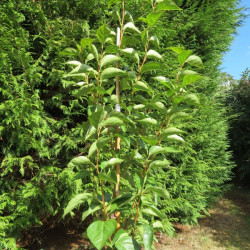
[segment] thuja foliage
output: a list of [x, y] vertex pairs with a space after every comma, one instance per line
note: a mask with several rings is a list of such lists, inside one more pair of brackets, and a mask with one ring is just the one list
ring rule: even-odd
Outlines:
[[230, 124], [230, 128], [229, 132], [231, 149], [233, 152], [234, 160], [237, 165], [237, 167], [234, 171], [236, 179], [239, 184], [248, 184], [250, 173], [250, 169], [249, 160], [250, 156], [249, 147], [250, 136], [249, 129], [250, 105], [249, 101], [250, 89], [250, 78], [249, 69], [247, 69], [243, 72], [242, 77], [239, 81], [235, 82], [230, 81], [230, 85], [225, 87], [226, 88], [225, 93], [227, 94], [225, 100], [229, 108], [229, 114], [231, 115]]
[[[131, 249], [138, 248], [143, 242], [145, 249], [152, 249], [154, 230], [162, 230], [168, 232], [171, 228], [169, 218], [161, 207], [168, 209], [168, 202], [172, 199], [166, 188], [169, 180], [168, 176], [180, 172], [170, 155], [181, 153], [183, 149], [178, 145], [185, 142], [181, 135], [186, 133], [185, 128], [180, 121], [191, 118], [188, 104], [192, 106], [199, 104], [198, 97], [189, 91], [189, 85], [201, 79], [201, 75], [193, 70], [188, 70], [188, 66], [203, 68], [202, 59], [181, 47], [169, 47], [178, 54], [179, 69], [175, 79], [170, 79], [158, 74], [151, 74], [164, 68], [164, 62], [161, 55], [157, 52], [158, 38], [152, 34], [153, 28], [166, 10], [181, 10], [171, 1], [152, 1], [152, 11], [139, 20], [144, 22], [144, 30], [140, 31], [135, 25], [131, 16], [125, 9], [123, 0], [121, 14], [117, 14], [121, 31], [116, 33], [105, 24], [98, 28], [95, 36], [83, 38], [78, 49], [81, 54], [80, 61], [69, 61], [68, 64], [74, 66], [73, 70], [65, 76], [78, 79], [73, 95], [87, 100], [87, 121], [83, 123], [85, 130], [85, 141], [88, 145], [81, 155], [72, 159], [67, 167], [71, 168], [78, 167], [90, 176], [90, 185], [84, 192], [79, 194], [72, 199], [64, 211], [64, 216], [83, 203], [88, 202], [87, 208], [82, 215], [83, 220], [91, 213], [94, 217], [94, 222], [87, 228], [87, 236], [97, 249], [101, 249], [106, 245], [120, 249]], [[130, 43], [130, 36], [138, 40], [137, 47]], [[114, 45], [116, 36], [118, 36], [118, 44]], [[161, 92], [153, 87], [159, 85]]]

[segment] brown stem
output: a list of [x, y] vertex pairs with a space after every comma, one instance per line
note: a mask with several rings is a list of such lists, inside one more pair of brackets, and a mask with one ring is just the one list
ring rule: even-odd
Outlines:
[[[96, 169], [98, 177], [99, 184], [101, 188], [102, 199], [102, 203], [105, 219], [106, 221], [108, 218], [108, 217], [106, 209], [104, 195], [103, 184], [100, 178], [99, 177], [99, 172], [100, 174], [99, 169], [99, 151], [97, 148], [96, 163]], [[100, 133], [100, 129], [98, 132], [97, 139], [99, 139]]]
[[137, 77], [137, 81], [139, 81], [140, 77], [141, 71], [145, 63], [147, 55], [149, 43], [150, 38], [148, 34], [147, 42], [145, 48], [145, 52], [143, 60], [141, 65], [139, 69], [139, 71]]
[[119, 49], [121, 47], [123, 35], [123, 27], [124, 23], [125, 11], [125, 1], [123, 0], [122, 5], [122, 14], [121, 27], [120, 40]]
[[[144, 168], [143, 171], [143, 177], [145, 173], [145, 175], [142, 187], [141, 186], [141, 191], [139, 197], [136, 208], [136, 215], [134, 221], [134, 229], [133, 234], [135, 233], [136, 225], [138, 219], [139, 213], [139, 208], [141, 200], [141, 198], [143, 194], [144, 187], [145, 185], [148, 172], [148, 168], [147, 168], [149, 157], [147, 157], [146, 161], [143, 168]], [[133, 203], [133, 207], [134, 209], [134, 205]]]
[[95, 186], [96, 194], [98, 194], [98, 186], [95, 178], [94, 171], [93, 172], [89, 166], [88, 165], [88, 169], [91, 174], [94, 181]]
[[[138, 72], [137, 79], [138, 82], [140, 80], [141, 72], [142, 69], [145, 63], [147, 55], [149, 43], [149, 40], [150, 38], [148, 34], [147, 42], [145, 48], [145, 52], [143, 60]], [[134, 93], [132, 90], [131, 94], [130, 103], [129, 101], [129, 106], [130, 106], [133, 100]]]
[[157, 2], [156, 0], [154, 4], [152, 4], [152, 8], [153, 12], [154, 12]]
[[102, 44], [101, 54], [100, 59], [98, 63], [98, 74], [96, 80], [97, 80], [97, 84], [99, 87], [100, 83], [100, 77], [101, 65], [100, 67], [103, 56], [103, 51], [104, 47]]
[[158, 137], [164, 124], [164, 123], [166, 116], [165, 114], [159, 129], [155, 137], [156, 139]]
[[[165, 129], [167, 129], [169, 125], [172, 115], [170, 115], [167, 120], [165, 127]], [[157, 145], [159, 145], [162, 139], [162, 134], [159, 138]]]

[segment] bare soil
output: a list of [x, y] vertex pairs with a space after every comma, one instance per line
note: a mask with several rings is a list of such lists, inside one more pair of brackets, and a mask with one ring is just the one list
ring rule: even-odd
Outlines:
[[[191, 226], [176, 224], [175, 227], [177, 232], [176, 237], [168, 237], [164, 235], [157, 234], [158, 243], [155, 243], [155, 249], [160, 250], [170, 249], [179, 250], [191, 250], [195, 249], [204, 250], [209, 249], [213, 250], [236, 249], [250, 249], [250, 190], [234, 188], [225, 194], [223, 198], [219, 199], [215, 205], [210, 209], [208, 211], [211, 215], [199, 220], [199, 225]], [[90, 243], [82, 238], [82, 233], [87, 229], [83, 226], [69, 225], [65, 226], [61, 224], [41, 232], [31, 234], [27, 235], [26, 243], [23, 241], [21, 245], [26, 249], [35, 250], [39, 249], [48, 250], [74, 250], [90, 249]]]

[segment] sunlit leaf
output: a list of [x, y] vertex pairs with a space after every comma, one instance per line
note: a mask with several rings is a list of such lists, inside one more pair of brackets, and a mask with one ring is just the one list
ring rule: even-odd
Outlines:
[[78, 92], [74, 93], [74, 96], [78, 98], [83, 96], [87, 94], [94, 89], [94, 84], [87, 84], [83, 85], [79, 90], [76, 91]]
[[106, 40], [110, 35], [110, 31], [108, 27], [107, 28], [106, 24], [104, 24], [98, 28], [97, 33], [97, 35], [96, 33], [98, 39], [101, 44], [104, 44]]
[[156, 9], [159, 10], [163, 11], [176, 10], [181, 10], [181, 8], [177, 6], [174, 2], [175, 1], [169, 0], [157, 0], [157, 4]]
[[136, 121], [138, 122], [145, 125], [151, 125], [155, 126], [159, 123], [156, 122], [158, 121], [152, 118], [146, 118]]
[[182, 65], [186, 62], [187, 58], [191, 55], [193, 51], [191, 50], [185, 50], [178, 55], [178, 60], [180, 64], [181, 65]]
[[186, 63], [190, 64], [191, 65], [199, 68], [203, 68], [203, 64], [201, 58], [195, 55], [192, 55], [188, 57], [186, 61]]
[[155, 24], [160, 18], [163, 13], [164, 12], [152, 12], [148, 14], [146, 18], [147, 22], [149, 26], [149, 27], [153, 27]]
[[90, 225], [87, 229], [87, 235], [91, 242], [98, 250], [102, 249], [107, 241], [112, 235], [115, 232], [116, 228], [116, 220], [109, 220], [105, 221], [96, 221], [91, 224]]
[[79, 156], [74, 158], [69, 162], [72, 163], [75, 165], [79, 165], [88, 164], [90, 163], [90, 160], [85, 156]]
[[101, 125], [104, 126], [108, 126], [106, 125], [113, 126], [119, 126], [123, 124], [123, 122], [120, 118], [114, 117], [111, 117], [107, 118], [107, 120], [103, 121]]
[[139, 91], [137, 90], [146, 91], [148, 92], [149, 90], [149, 88], [147, 84], [141, 81], [136, 81], [132, 86], [134, 91]]
[[109, 67], [111, 68], [106, 68], [101, 74], [101, 80], [103, 80], [114, 77], [118, 76], [122, 76], [126, 75], [126, 72], [121, 70], [117, 68]]
[[148, 71], [157, 70], [158, 70], [162, 69], [163, 65], [161, 63], [152, 61], [150, 62], [145, 63], [143, 67], [142, 68], [141, 72], [142, 74]]
[[202, 78], [202, 76], [200, 75], [194, 74], [196, 75], [185, 75], [183, 79], [183, 83], [182, 85], [183, 87], [197, 81], [198, 80]]
[[101, 62], [100, 66], [103, 67], [109, 64], [110, 64], [120, 61], [121, 59], [120, 57], [113, 55], [105, 55], [101, 61]]
[[124, 31], [128, 29], [129, 30], [135, 31], [136, 32], [140, 34], [141, 33], [137, 27], [131, 22], [129, 22], [125, 24], [123, 28]]
[[137, 52], [136, 53], [135, 49], [131, 48], [124, 48], [126, 49], [122, 49], [121, 52], [128, 57], [134, 60], [138, 63], [139, 63], [139, 56]]
[[154, 50], [149, 50], [147, 53], [147, 58], [163, 59], [162, 58], [162, 57], [159, 53]]

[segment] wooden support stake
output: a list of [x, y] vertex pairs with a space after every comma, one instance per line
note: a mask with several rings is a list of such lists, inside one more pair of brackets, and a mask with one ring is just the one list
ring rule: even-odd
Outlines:
[[[120, 186], [120, 164], [116, 164], [115, 168], [116, 172], [117, 184], [116, 182], [114, 193], [114, 197], [118, 197], [119, 196]], [[117, 75], [116, 80], [116, 93], [117, 99], [116, 110], [117, 112], [121, 112], [120, 103], [120, 79]], [[120, 139], [121, 138], [117, 137], [115, 139], [115, 151], [120, 150]], [[120, 46], [120, 36], [121, 32], [119, 26], [117, 29], [117, 38], [116, 45], [119, 46]], [[116, 215], [117, 225], [117, 229], [120, 229], [120, 212], [117, 212]], [[116, 129], [118, 133], [120, 131], [120, 127], [118, 127]], [[116, 65], [117, 68], [119, 68], [119, 62], [117, 62]], [[119, 53], [116, 54], [119, 55]]]

